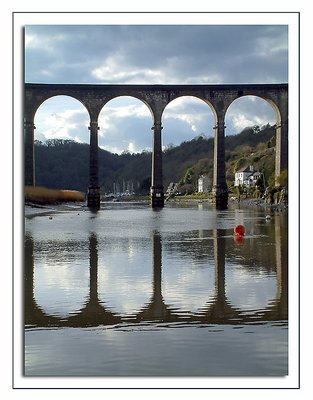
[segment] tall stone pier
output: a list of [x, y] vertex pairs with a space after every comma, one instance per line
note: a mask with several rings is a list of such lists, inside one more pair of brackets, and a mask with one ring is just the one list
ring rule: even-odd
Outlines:
[[34, 142], [34, 134], [35, 128], [32, 116], [28, 119], [24, 118], [24, 150], [25, 172], [24, 177], [25, 181], [25, 185], [31, 186], [35, 186], [35, 165]]
[[213, 185], [212, 190], [214, 197], [214, 201], [217, 209], [223, 209], [227, 208], [228, 204], [228, 191], [226, 179], [225, 162], [225, 128], [223, 119], [219, 119], [215, 127], [214, 140], [214, 158], [213, 181]]
[[173, 100], [182, 96], [192, 96], [202, 100], [209, 106], [213, 113], [215, 121], [214, 132], [214, 152], [213, 191], [216, 207], [221, 208], [227, 208], [228, 202], [228, 191], [225, 170], [225, 117], [228, 107], [238, 98], [251, 95], [259, 97], [267, 101], [274, 109], [277, 117], [276, 130], [276, 160], [275, 169], [276, 183], [279, 184], [279, 176], [283, 170], [288, 169], [288, 84], [195, 85], [94, 85], [72, 84], [38, 84], [26, 83], [25, 87], [24, 110], [25, 170], [25, 183], [31, 185], [35, 185], [34, 128], [34, 118], [38, 108], [44, 101], [52, 97], [60, 95], [70, 96], [80, 101], [86, 108], [90, 116], [90, 148], [89, 181], [87, 200], [88, 206], [96, 209], [100, 207], [100, 191], [98, 173], [98, 118], [101, 111], [108, 101], [121, 96], [129, 96], [134, 97], [144, 102], [150, 110], [153, 123], [151, 181], [151, 206], [155, 208], [164, 207], [164, 193], [162, 155], [162, 116], [167, 105]]
[[153, 140], [152, 163], [151, 190], [150, 191], [151, 206], [154, 208], [160, 208], [164, 207], [164, 196], [163, 177], [162, 154], [162, 144], [161, 133], [162, 129], [161, 122], [159, 121], [154, 123], [156, 124], [152, 127], [153, 133]]
[[98, 131], [99, 129], [97, 121], [91, 121], [89, 129], [90, 131], [90, 146], [89, 169], [89, 184], [87, 196], [87, 204], [89, 208], [96, 209], [100, 209], [100, 194], [99, 177], [98, 154]]

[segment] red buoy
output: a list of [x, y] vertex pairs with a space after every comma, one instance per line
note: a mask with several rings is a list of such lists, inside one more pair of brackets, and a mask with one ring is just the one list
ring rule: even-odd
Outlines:
[[242, 236], [244, 236], [245, 232], [245, 229], [243, 225], [236, 225], [234, 229], [234, 231], [235, 235]]

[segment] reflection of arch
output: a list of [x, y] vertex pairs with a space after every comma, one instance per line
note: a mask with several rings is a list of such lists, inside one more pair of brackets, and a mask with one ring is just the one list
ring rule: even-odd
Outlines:
[[101, 324], [106, 325], [115, 324], [121, 321], [120, 317], [109, 311], [100, 303], [98, 296], [98, 243], [96, 235], [92, 233], [89, 238], [89, 249], [90, 271], [90, 285], [89, 287], [90, 291], [89, 298], [84, 307], [75, 314], [67, 318], [67, 326], [77, 327], [96, 326]]
[[227, 290], [225, 286], [225, 253], [226, 229], [221, 229], [213, 230], [214, 255], [215, 269], [215, 298], [199, 310], [199, 318], [203, 323], [220, 324], [240, 324], [250, 322], [283, 321], [287, 320], [288, 316], [287, 306], [288, 306], [287, 298], [288, 288], [288, 269], [286, 260], [287, 254], [287, 238], [286, 230], [282, 228], [281, 221], [276, 221], [275, 230], [276, 263], [277, 271], [276, 275], [277, 289], [276, 297], [268, 302], [267, 306], [262, 310], [254, 310], [253, 312], [247, 313], [239, 308], [232, 306], [227, 298]]
[[24, 249], [24, 321], [25, 325], [33, 326], [53, 326], [58, 325], [60, 318], [54, 316], [48, 315], [38, 306], [34, 297], [34, 242], [32, 237], [27, 234], [25, 238]]
[[25, 107], [24, 124], [25, 148], [25, 182], [29, 185], [34, 185], [34, 151], [33, 147], [34, 135], [34, 116], [38, 107], [45, 99], [58, 95], [68, 95], [80, 100], [86, 107], [90, 116], [90, 157], [88, 207], [100, 208], [100, 197], [98, 179], [98, 116], [103, 106], [110, 100], [119, 96], [133, 96], [144, 102], [151, 110], [154, 122], [152, 166], [151, 201], [153, 207], [163, 207], [164, 200], [162, 166], [161, 121], [162, 114], [166, 106], [174, 99], [181, 96], [195, 96], [210, 104], [215, 116], [214, 159], [213, 192], [217, 208], [227, 208], [228, 191], [226, 182], [225, 165], [225, 115], [228, 107], [235, 99], [247, 95], [253, 95], [261, 97], [272, 103], [280, 111], [281, 120], [277, 125], [276, 177], [282, 169], [287, 168], [288, 114], [288, 84], [254, 84], [232, 85], [90, 85], [68, 84], [30, 84], [25, 84], [25, 94], [24, 103]]
[[225, 285], [225, 259], [226, 245], [225, 229], [218, 229], [213, 231], [213, 237], [215, 272], [215, 296], [195, 313], [187, 312], [182, 313], [165, 304], [162, 294], [162, 240], [159, 232], [154, 232], [152, 238], [152, 244], [153, 292], [149, 302], [140, 310], [132, 315], [123, 317], [112, 312], [106, 307], [105, 303], [99, 301], [98, 292], [98, 243], [96, 235], [92, 233], [89, 238], [89, 263], [90, 269], [89, 284], [89, 296], [84, 306], [74, 314], [64, 318], [48, 315], [38, 305], [34, 297], [33, 281], [34, 277], [34, 244], [31, 236], [26, 236], [25, 241], [24, 293], [25, 303], [25, 325], [42, 327], [57, 326], [84, 327], [88, 326], [111, 325], [125, 322], [130, 323], [139, 323], [145, 321], [157, 321], [163, 323], [177, 322], [213, 324], [236, 324], [272, 321], [286, 321], [288, 317], [288, 294], [287, 235], [285, 227], [281, 225], [280, 214], [275, 219], [275, 235], [277, 274], [277, 296], [269, 302], [265, 308], [248, 313], [230, 304], [227, 298], [227, 289]]
[[279, 319], [288, 320], [288, 231], [287, 220], [281, 214], [277, 213], [274, 218], [275, 228], [275, 239], [276, 261], [276, 285], [277, 289], [276, 296], [269, 304], [264, 313], [264, 317], [269, 320], [275, 320]]
[[214, 260], [215, 270], [215, 295], [212, 301], [211, 301], [202, 308], [199, 314], [201, 321], [205, 323], [232, 323], [241, 319], [241, 311], [233, 307], [228, 300], [226, 295], [225, 280], [225, 241], [226, 229], [215, 229], [213, 232]]
[[153, 232], [152, 243], [152, 252], [153, 282], [153, 293], [149, 303], [144, 306], [142, 310], [136, 315], [136, 321], [140, 322], [143, 321], [175, 322], [178, 321], [178, 316], [172, 314], [170, 309], [164, 302], [162, 294], [162, 240], [159, 232]]
[[24, 280], [25, 316], [25, 325], [46, 326], [61, 326], [80, 327], [104, 325], [108, 325], [117, 323], [121, 321], [120, 317], [105, 309], [98, 299], [98, 266], [97, 239], [95, 235], [91, 234], [89, 241], [90, 269], [90, 275], [89, 298], [84, 307], [74, 314], [67, 317], [60, 317], [48, 315], [38, 306], [34, 297], [34, 287], [33, 283], [34, 277], [34, 243], [31, 236], [26, 236], [25, 241], [25, 276]]

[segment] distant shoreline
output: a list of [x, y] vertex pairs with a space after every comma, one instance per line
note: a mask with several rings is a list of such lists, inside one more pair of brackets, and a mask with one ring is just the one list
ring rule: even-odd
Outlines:
[[[288, 208], [288, 204], [284, 204], [282, 203], [278, 204], [272, 203], [274, 204], [267, 203], [266, 200], [257, 198], [241, 198], [240, 201], [237, 199], [229, 199], [228, 204], [230, 206], [241, 206], [239, 205], [246, 206], [257, 206], [262, 207], [286, 209]], [[170, 199], [166, 202], [177, 203], [185, 202], [196, 203], [208, 203], [213, 204], [213, 202], [211, 198], [199, 198], [190, 196], [189, 198], [187, 197], [181, 197], [183, 198], [175, 197]]]
[[[87, 202], [73, 202], [54, 204], [40, 204], [29, 202], [25, 202], [24, 209], [24, 214], [25, 218], [30, 218], [41, 215], [49, 215], [62, 212], [71, 212], [88, 211]], [[241, 207], [258, 207], [275, 211], [288, 211], [288, 204], [268, 204], [264, 199], [244, 198], [239, 201], [237, 200], [230, 200], [228, 204], [230, 208], [236, 207], [240, 208]], [[212, 204], [212, 200], [208, 198], [207, 199], [187, 198], [173, 198], [165, 202], [165, 209], [167, 203], [172, 205], [185, 203], [194, 204], [199, 204], [203, 203], [208, 204]], [[124, 205], [147, 205], [149, 208], [149, 201], [145, 199], [141, 200], [136, 199], [127, 201], [125, 200], [119, 202], [107, 201], [102, 201], [101, 204], [113, 206]]]

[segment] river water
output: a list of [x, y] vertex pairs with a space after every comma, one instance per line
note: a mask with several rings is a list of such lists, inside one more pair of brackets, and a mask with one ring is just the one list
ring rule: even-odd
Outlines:
[[[192, 377], [229, 376], [284, 376], [288, 374], [288, 310], [287, 213], [270, 211], [258, 207], [241, 209], [236, 207], [223, 211], [216, 210], [206, 203], [177, 205], [168, 204], [164, 209], [156, 211], [143, 204], [103, 203], [99, 212], [94, 213], [85, 208], [76, 206], [69, 209], [29, 215], [25, 219], [25, 264], [24, 277], [25, 321], [24, 344], [24, 376], [54, 376], [155, 377], [188, 376]], [[236, 224], [245, 225], [245, 237], [238, 240], [234, 237], [233, 230]]]

